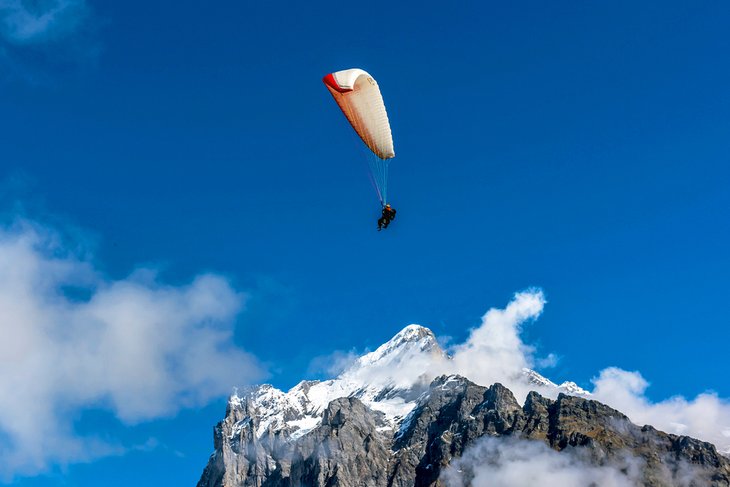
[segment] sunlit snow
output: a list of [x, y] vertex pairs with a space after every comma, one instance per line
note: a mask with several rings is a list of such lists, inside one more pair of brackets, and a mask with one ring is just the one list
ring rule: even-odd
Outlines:
[[[382, 424], [378, 425], [379, 430], [402, 431], [419, 398], [439, 370], [446, 370], [450, 357], [441, 349], [433, 333], [427, 328], [417, 325], [409, 325], [374, 351], [363, 355], [336, 378], [323, 381], [302, 381], [286, 393], [269, 385], [262, 385], [234, 395], [228, 401], [232, 409], [255, 411], [255, 435], [259, 440], [266, 435], [278, 435], [293, 440], [302, 437], [319, 425], [325, 410], [331, 401], [344, 397], [356, 397], [373, 410], [382, 413]], [[556, 384], [530, 369], [524, 369], [523, 374], [527, 382], [544, 389], [576, 395], [590, 395], [572, 382]], [[253, 419], [248, 415], [237, 423], [234, 432], [238, 435]]]

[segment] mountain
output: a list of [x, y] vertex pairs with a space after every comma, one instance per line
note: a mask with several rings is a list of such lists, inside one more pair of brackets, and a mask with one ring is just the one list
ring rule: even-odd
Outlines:
[[[449, 371], [450, 359], [429, 329], [411, 324], [375, 351], [359, 357], [334, 380], [301, 382], [286, 393], [267, 384], [247, 389], [230, 397], [225, 419], [214, 428], [214, 449], [197, 487], [282, 486], [413, 486], [447, 485], [449, 474], [462, 480], [448, 485], [470, 485], [480, 477], [474, 466], [484, 463], [484, 458], [470, 464], [463, 459], [474, 455], [485, 441], [499, 437], [516, 449], [537, 443], [566, 455], [578, 456], [578, 465], [610, 469], [630, 485], [707, 485], [730, 486], [730, 462], [711, 445], [688, 437], [666, 434], [648, 426], [637, 426], [621, 413], [591, 399], [589, 393], [570, 381], [559, 385], [526, 368], [519, 379], [541, 393], [529, 392], [522, 407], [510, 390], [498, 383], [485, 388]], [[458, 462], [458, 469], [448, 467]]]

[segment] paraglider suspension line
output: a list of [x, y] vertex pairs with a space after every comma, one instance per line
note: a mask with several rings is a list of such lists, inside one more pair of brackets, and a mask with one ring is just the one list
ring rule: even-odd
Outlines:
[[387, 202], [388, 170], [389, 163], [390, 161], [386, 159], [384, 160], [374, 155], [369, 158], [368, 163], [370, 169], [369, 174], [371, 182], [378, 195], [381, 205], [385, 206]]

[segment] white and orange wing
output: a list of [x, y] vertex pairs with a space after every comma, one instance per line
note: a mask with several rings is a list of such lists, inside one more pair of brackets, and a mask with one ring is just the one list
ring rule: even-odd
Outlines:
[[349, 69], [326, 75], [323, 79], [326, 86], [356, 132], [369, 148], [381, 159], [389, 159], [395, 157], [392, 134], [384, 102], [378, 85], [374, 78], [362, 69]]

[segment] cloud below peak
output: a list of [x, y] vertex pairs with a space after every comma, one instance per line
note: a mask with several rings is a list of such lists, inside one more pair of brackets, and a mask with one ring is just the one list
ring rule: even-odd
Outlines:
[[666, 432], [678, 435], [686, 435], [710, 442], [717, 446], [720, 452], [730, 455], [730, 403], [713, 392], [701, 393], [691, 400], [681, 396], [674, 396], [659, 402], [653, 402], [645, 394], [649, 384], [639, 372], [625, 370], [615, 367], [610, 367], [601, 371], [598, 377], [593, 379], [594, 387], [593, 394], [594, 398], [611, 406], [626, 414], [635, 423], [641, 425], [648, 424]]
[[490, 437], [486, 436], [479, 439], [464, 452], [463, 456], [457, 459], [442, 472], [441, 479], [447, 487], [486, 486], [525, 487], [537, 485], [557, 485], [567, 487], [581, 487], [591, 485], [598, 485], [606, 487], [632, 487], [638, 485], [640, 477], [639, 473], [642, 465], [638, 459], [627, 457], [615, 465], [595, 466], [584, 458], [580, 449], [567, 449], [560, 453], [549, 448], [545, 443], [537, 441]]

